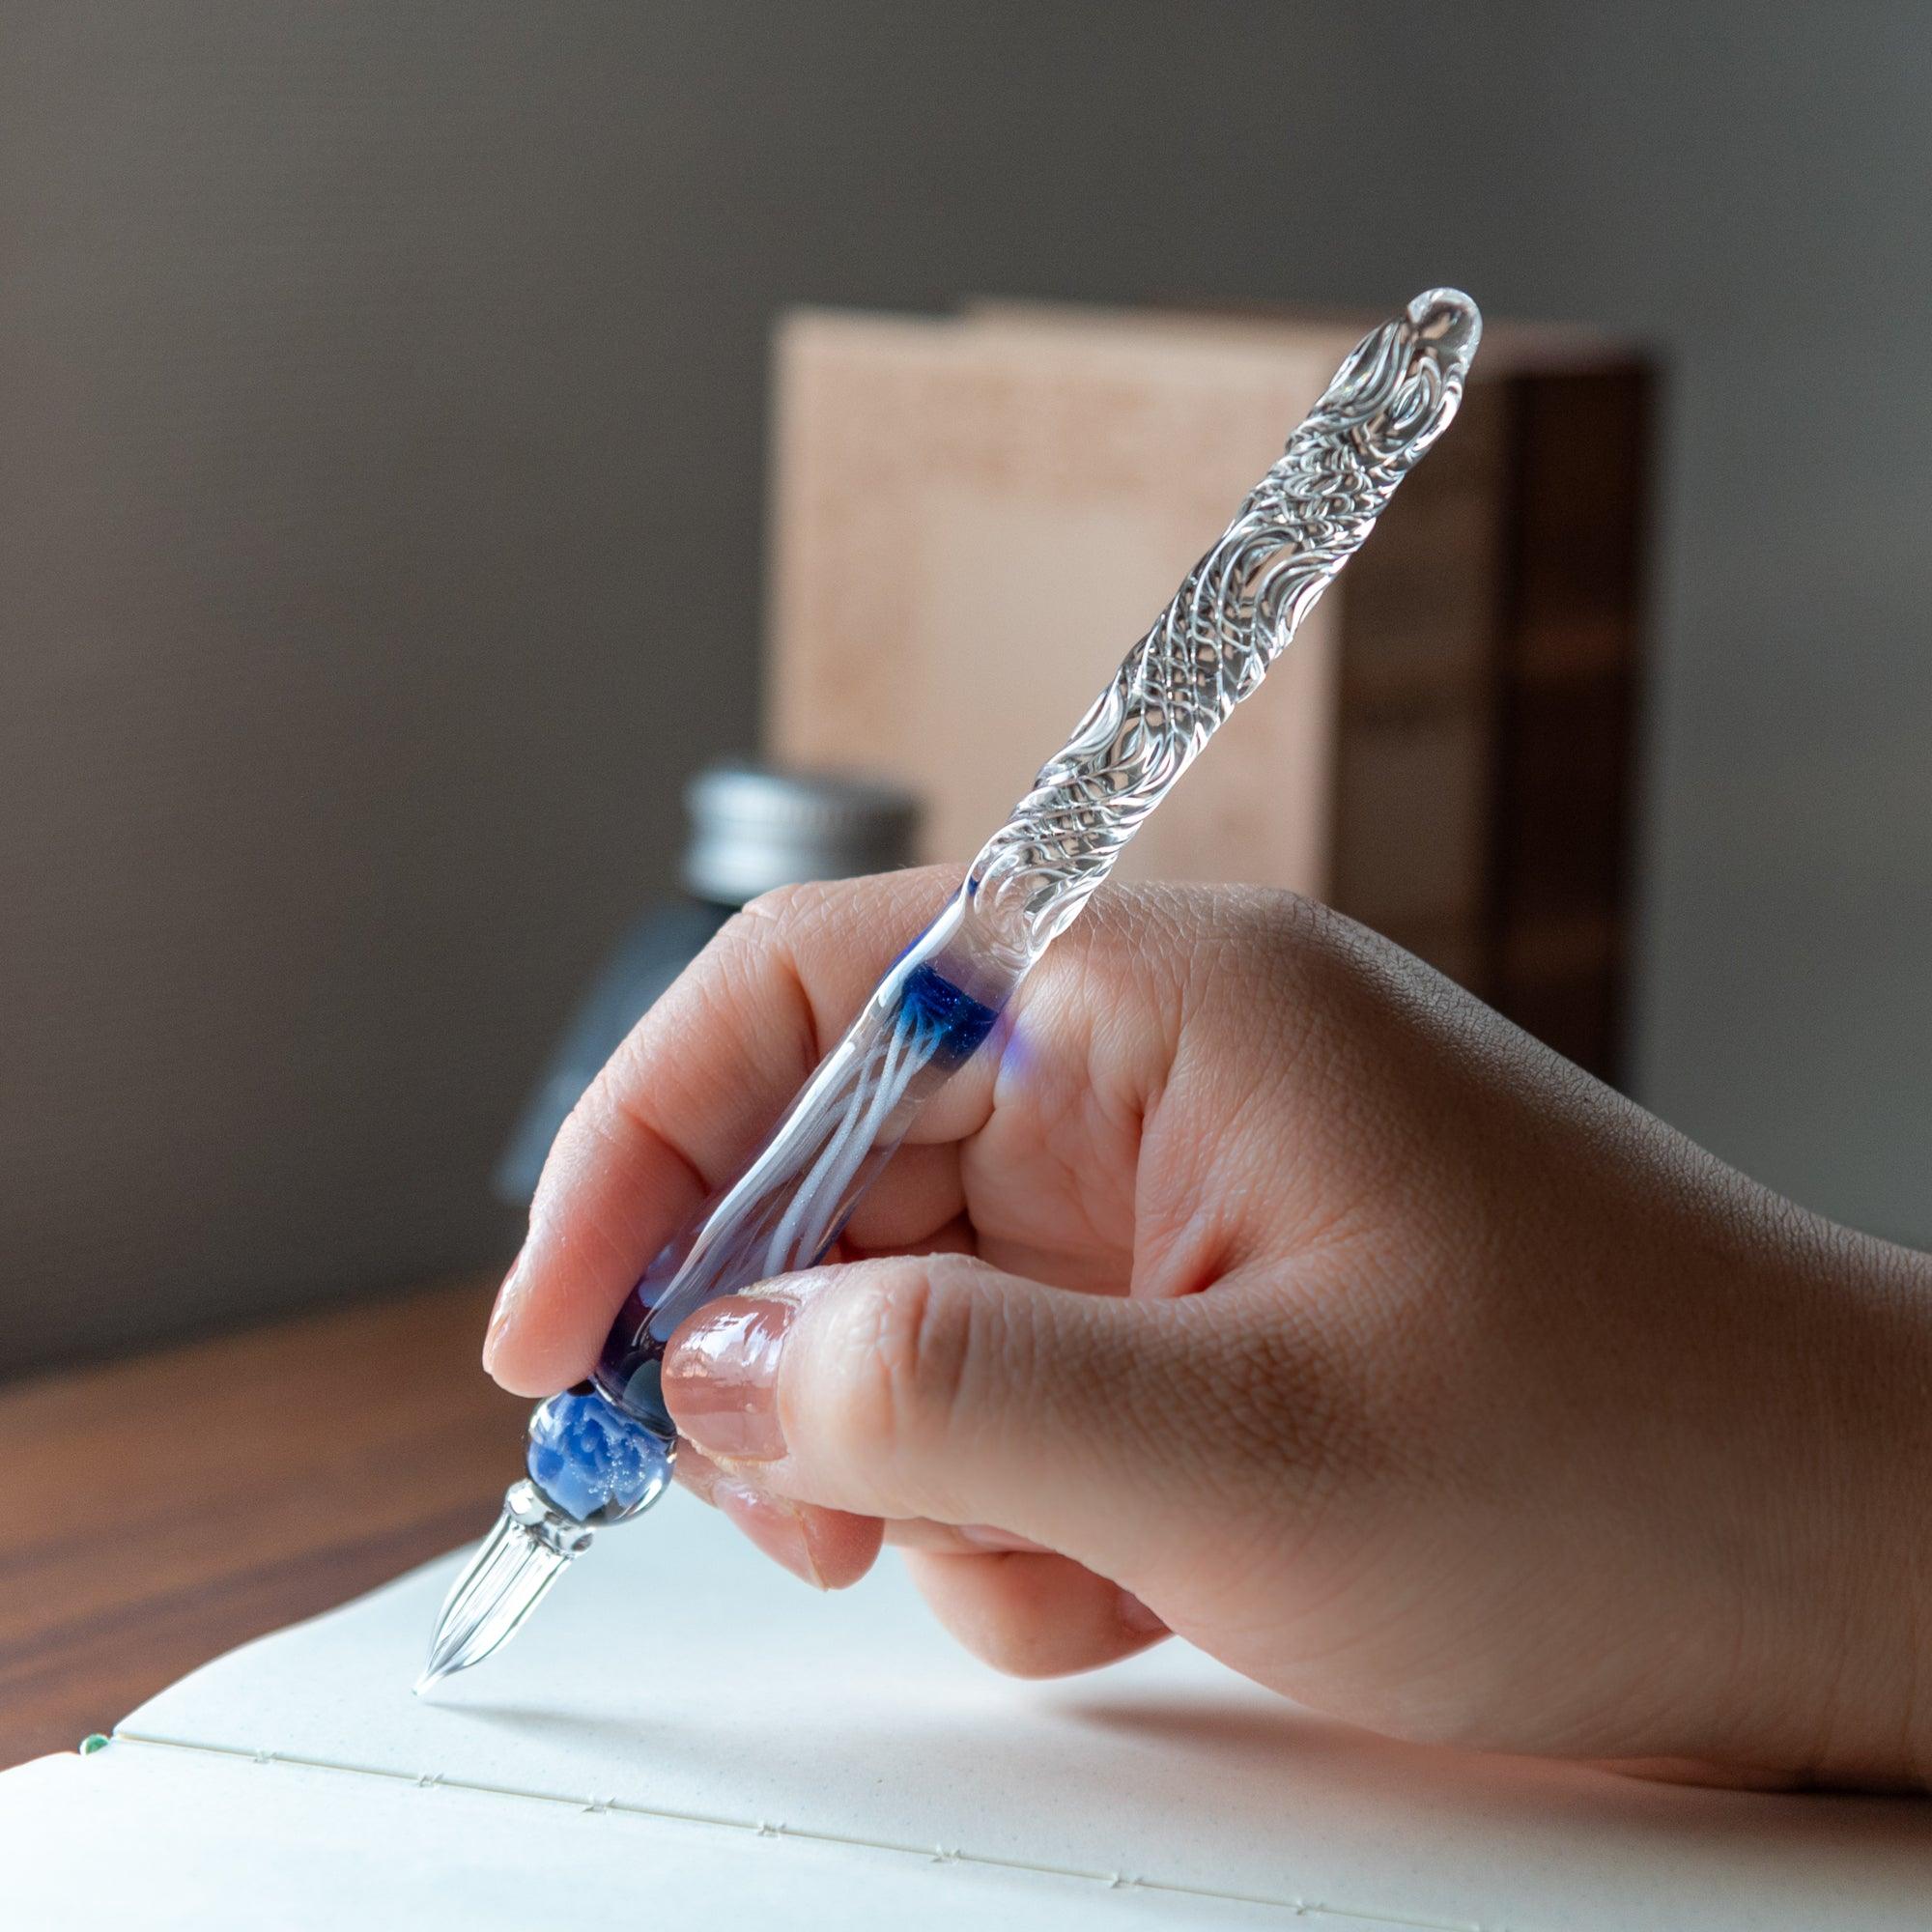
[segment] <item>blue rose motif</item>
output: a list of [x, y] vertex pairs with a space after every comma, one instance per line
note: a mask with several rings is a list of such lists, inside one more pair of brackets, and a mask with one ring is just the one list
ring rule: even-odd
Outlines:
[[531, 1480], [553, 1504], [581, 1523], [610, 1522], [637, 1513], [656, 1499], [669, 1479], [673, 1445], [623, 1414], [586, 1383], [551, 1399], [538, 1407], [530, 1420], [526, 1465]]

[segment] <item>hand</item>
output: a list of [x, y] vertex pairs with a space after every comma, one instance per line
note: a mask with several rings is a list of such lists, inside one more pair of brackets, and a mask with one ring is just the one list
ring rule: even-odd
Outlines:
[[[1405, 1737], [1733, 1777], [1913, 1780], [1932, 1768], [1932, 1278], [1925, 1259], [1835, 1230], [1732, 1173], [1384, 941], [1296, 898], [1252, 891], [1107, 891], [1028, 980], [1005, 1050], [990, 1045], [940, 1096], [849, 1226], [842, 1261], [712, 1305], [680, 1333], [666, 1365], [683, 1477], [802, 1576], [839, 1586], [896, 1540], [938, 1616], [977, 1653], [1026, 1674], [1082, 1669], [1175, 1633], [1311, 1707]], [[639, 1026], [558, 1137], [485, 1354], [500, 1382], [537, 1396], [582, 1377], [627, 1288], [678, 1223], [746, 1157], [896, 952], [945, 898], [941, 876], [916, 873], [779, 895], [737, 919]]]

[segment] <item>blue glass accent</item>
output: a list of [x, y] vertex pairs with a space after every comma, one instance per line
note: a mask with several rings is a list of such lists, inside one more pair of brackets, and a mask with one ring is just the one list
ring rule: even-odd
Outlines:
[[653, 1318], [661, 1295], [675, 1278], [682, 1254], [681, 1248], [665, 1252], [627, 1295], [607, 1335], [593, 1377], [598, 1390], [631, 1419], [668, 1440], [677, 1433], [662, 1397], [662, 1356], [669, 1335], [658, 1333]]
[[[677, 1432], [662, 1396], [662, 1357], [677, 1321], [692, 1312], [688, 1295], [667, 1310], [659, 1303], [677, 1277], [689, 1248], [688, 1233], [663, 1250], [625, 1298], [609, 1331], [593, 1374], [594, 1393], [625, 1425], [672, 1443]], [[948, 1073], [982, 1045], [998, 1020], [997, 1011], [983, 1005], [924, 962], [907, 974], [898, 994], [897, 1026], [930, 1047], [931, 1062]], [[725, 1293], [730, 1286], [749, 1286], [755, 1277], [748, 1269], [740, 1280], [721, 1276], [710, 1293]], [[532, 1463], [532, 1475], [549, 1494], [549, 1484]]]
[[670, 1478], [675, 1440], [657, 1434], [627, 1417], [588, 1384], [581, 1384], [539, 1405], [530, 1419], [526, 1459], [527, 1475], [550, 1502], [581, 1523], [605, 1523], [635, 1515], [656, 1499]]
[[998, 1019], [998, 1013], [972, 997], [925, 963], [919, 965], [907, 977], [900, 993], [900, 1013], [903, 1021], [911, 1027], [937, 1035], [934, 1060], [950, 1069], [961, 1064], [984, 1041]]

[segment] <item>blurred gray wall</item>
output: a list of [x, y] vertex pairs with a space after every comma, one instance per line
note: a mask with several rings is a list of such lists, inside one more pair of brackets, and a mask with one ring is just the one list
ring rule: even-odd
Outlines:
[[1931, 15], [1921, 7], [1211, 5], [515, 4], [0, 0], [0, 1366], [125, 1345], [180, 1326], [494, 1263], [510, 1236], [485, 1174], [555, 1021], [599, 949], [669, 871], [681, 777], [753, 733], [765, 332], [789, 300], [938, 307], [970, 291], [1125, 300], [1178, 295], [1393, 304], [1432, 280], [1462, 282], [1496, 312], [1577, 318], [1648, 335], [1669, 357], [1648, 789], [1638, 1091], [1675, 1122], [1801, 1200], [1886, 1233], [1932, 1240], [1932, 484]]

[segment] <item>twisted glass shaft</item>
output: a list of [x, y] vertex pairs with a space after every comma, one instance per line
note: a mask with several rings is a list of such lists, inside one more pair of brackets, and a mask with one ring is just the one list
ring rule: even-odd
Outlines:
[[1268, 471], [1009, 819], [979, 853], [957, 896], [891, 970], [737, 1181], [668, 1244], [629, 1294], [613, 1321], [590, 1383], [549, 1400], [532, 1415], [527, 1481], [511, 1489], [503, 1523], [450, 1593], [425, 1681], [477, 1662], [508, 1637], [599, 1524], [626, 1520], [653, 1502], [668, 1479], [677, 1435], [661, 1392], [662, 1354], [675, 1329], [706, 1301], [818, 1261], [925, 1103], [982, 1044], [1022, 978], [1105, 878], [1135, 832], [1292, 639], [1308, 611], [1365, 539], [1395, 488], [1453, 418], [1481, 329], [1475, 305], [1456, 291], [1432, 290], [1360, 342]]
[[980, 917], [1008, 927], [1011, 949], [1030, 960], [1073, 919], [1150, 813], [1288, 644], [1310, 609], [1368, 535], [1395, 488], [1453, 419], [1481, 332], [1476, 305], [1455, 290], [1427, 291], [1357, 346], [1217, 543], [1189, 573], [1171, 604], [1126, 659], [1064, 749], [1039, 771], [1033, 789], [980, 852], [971, 870]]
[[709, 1298], [814, 1263], [929, 1096], [980, 1043], [1024, 974], [1105, 877], [1141, 824], [1293, 638], [1303, 617], [1368, 535], [1394, 490], [1454, 416], [1481, 327], [1473, 303], [1452, 291], [1435, 290], [1359, 343], [1269, 470], [1030, 791], [975, 860], [958, 899], [889, 976], [739, 1180], [637, 1286], [614, 1323], [594, 1378], [608, 1399], [670, 1440], [675, 1434], [659, 1393], [659, 1358], [674, 1328]]

